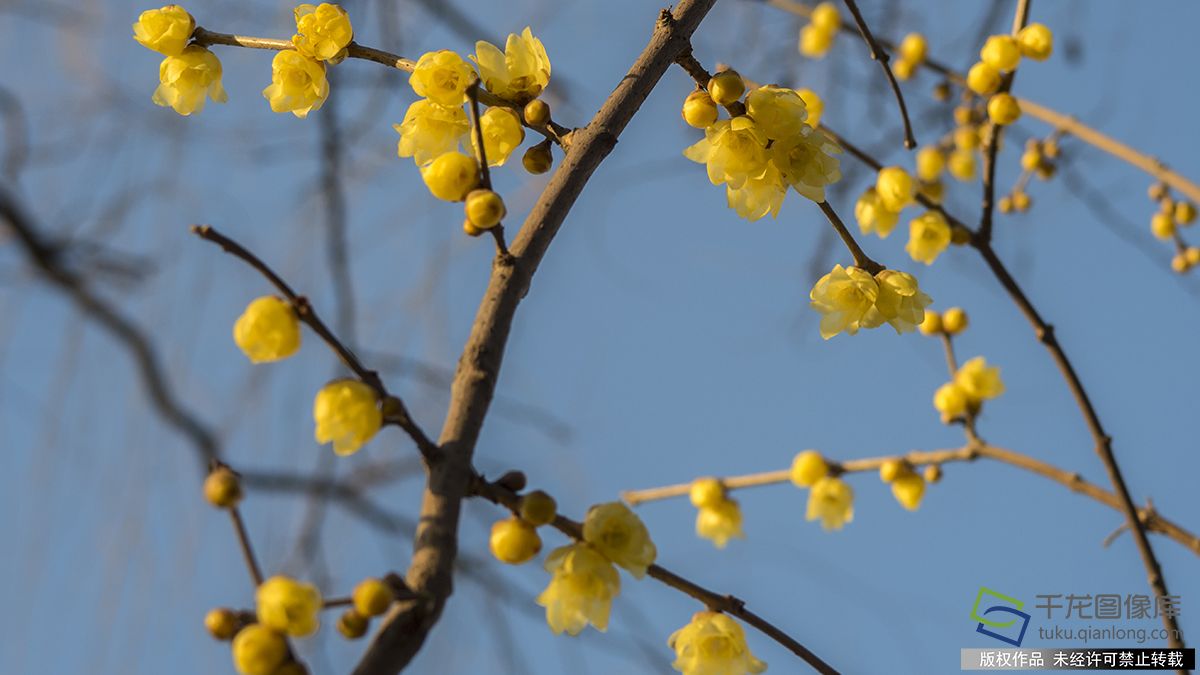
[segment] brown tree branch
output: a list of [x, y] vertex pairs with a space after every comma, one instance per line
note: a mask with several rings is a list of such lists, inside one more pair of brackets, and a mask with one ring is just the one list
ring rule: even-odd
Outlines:
[[[983, 140], [984, 167], [982, 185], [983, 193], [981, 215], [978, 236], [985, 241], [989, 241], [992, 233], [995, 198], [995, 181], [997, 152], [1003, 140], [1004, 127], [989, 121]], [[1019, 0], [1015, 13], [1012, 31], [1014, 37], [1027, 24], [1030, 7], [1030, 0]], [[1002, 78], [997, 94], [1004, 94], [1010, 92], [1016, 73], [1015, 69]]]
[[906, 149], [912, 150], [917, 146], [906, 104], [898, 82], [889, 64], [890, 56], [887, 51], [881, 48], [869, 28], [859, 9], [855, 0], [844, 0], [854, 19], [860, 33], [870, 49], [870, 57], [879, 63], [885, 74], [897, 102], [903, 123], [904, 131], [904, 145]]

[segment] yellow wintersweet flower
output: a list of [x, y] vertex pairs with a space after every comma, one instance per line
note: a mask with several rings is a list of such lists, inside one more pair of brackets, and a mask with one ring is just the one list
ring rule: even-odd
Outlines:
[[899, 213], [888, 209], [882, 204], [874, 187], [870, 187], [860, 196], [855, 205], [855, 216], [858, 224], [863, 234], [877, 233], [880, 238], [887, 238], [893, 230], [898, 221]]
[[706, 90], [716, 105], [727, 106], [739, 100], [745, 92], [746, 85], [744, 80], [737, 71], [730, 69], [725, 69], [714, 74], [707, 84]]
[[928, 182], [935, 181], [941, 176], [946, 164], [946, 157], [937, 146], [924, 146], [916, 153], [916, 172], [920, 180]]
[[926, 485], [923, 477], [910, 469], [900, 473], [891, 483], [892, 494], [904, 508], [911, 511], [917, 510], [924, 494]]
[[292, 112], [297, 118], [305, 118], [310, 111], [319, 110], [329, 95], [329, 86], [326, 75], [326, 65], [321, 62], [308, 57], [295, 50], [284, 50], [275, 55], [272, 62], [272, 84], [263, 90], [264, 97], [269, 101], [272, 111], [277, 113]]
[[401, 124], [392, 126], [400, 135], [397, 152], [400, 157], [412, 157], [418, 166], [424, 166], [445, 153], [456, 151], [465, 137], [471, 130], [470, 122], [461, 106], [444, 106], [427, 99], [421, 99], [410, 105]]
[[802, 98], [792, 89], [769, 85], [765, 85], [756, 88], [746, 96], [747, 113], [770, 139], [784, 139], [799, 134], [807, 118], [806, 104]]
[[236, 670], [243, 675], [273, 675], [287, 657], [287, 645], [283, 635], [272, 629], [259, 624], [251, 624], [239, 631], [232, 641], [232, 656]]
[[857, 267], [844, 268], [840, 265], [835, 265], [831, 272], [822, 277], [814, 286], [810, 293], [811, 306], [823, 315], [820, 324], [820, 334], [824, 339], [828, 339], [844, 331], [852, 335], [858, 331], [868, 313], [874, 306], [879, 290], [876, 280], [867, 272]]
[[914, 260], [930, 265], [949, 244], [951, 239], [951, 229], [945, 218], [937, 211], [928, 211], [910, 222], [910, 237], [905, 249]]
[[715, 506], [726, 499], [725, 489], [717, 478], [705, 477], [694, 480], [689, 489], [689, 498], [693, 506], [700, 508]]
[[772, 162], [782, 174], [783, 180], [802, 196], [819, 203], [825, 200], [825, 186], [837, 182], [841, 177], [839, 160], [833, 155], [841, 153], [841, 149], [825, 131], [803, 124], [800, 133], [773, 142], [769, 151]]
[[546, 621], [555, 634], [565, 632], [576, 636], [590, 623], [600, 631], [606, 632], [612, 599], [620, 592], [619, 575], [612, 563], [586, 543], [575, 543], [554, 550], [547, 557], [544, 568], [553, 575], [548, 587], [538, 596], [536, 603], [546, 608]]
[[[483, 135], [487, 161], [489, 166], [502, 166], [514, 150], [523, 142], [525, 135], [524, 128], [517, 113], [506, 107], [497, 106], [488, 108], [480, 117], [480, 123]], [[472, 146], [477, 149], [473, 130], [470, 135]]]
[[921, 291], [916, 280], [912, 275], [894, 270], [884, 270], [876, 274], [879, 290], [875, 305], [879, 320], [886, 321], [900, 334], [912, 331], [924, 321], [925, 309], [933, 300]]
[[378, 432], [382, 423], [382, 414], [378, 406], [377, 393], [369, 386], [357, 380], [343, 379], [333, 381], [318, 392], [314, 404], [315, 437], [318, 444], [333, 443], [334, 452], [339, 455], [348, 455], [355, 452]]
[[1021, 57], [1021, 52], [1016, 39], [1009, 35], [992, 35], [986, 41], [980, 52], [981, 61], [1002, 72], [1008, 72], [1016, 69]]
[[476, 53], [470, 57], [478, 66], [485, 88], [500, 97], [516, 103], [524, 103], [538, 96], [548, 84], [551, 73], [551, 65], [542, 42], [532, 35], [530, 27], [526, 27], [520, 35], [508, 34], [504, 53], [490, 43], [483, 41], [476, 42]]
[[971, 180], [975, 177], [976, 169], [976, 161], [974, 152], [968, 149], [963, 149], [959, 148], [952, 152], [948, 158], [947, 167], [950, 174], [956, 179], [960, 181], [967, 181]]
[[835, 3], [827, 0], [815, 6], [810, 16], [810, 23], [823, 30], [831, 32], [835, 32], [841, 28], [841, 18]]
[[217, 103], [227, 102], [228, 97], [222, 85], [222, 67], [217, 57], [210, 51], [202, 47], [188, 45], [180, 54], [166, 57], [160, 65], [160, 84], [152, 96], [153, 102], [160, 106], [173, 108], [178, 114], [186, 116], [203, 109], [206, 96]]
[[806, 88], [802, 88], [795, 91], [805, 103], [807, 114], [807, 123], [813, 127], [817, 127], [824, 110], [824, 104], [820, 96], [810, 89]]
[[459, 152], [447, 152], [438, 157], [431, 163], [421, 169], [422, 178], [432, 194], [439, 199], [452, 202], [463, 201], [470, 192], [477, 186], [479, 179], [479, 169], [475, 159]]
[[747, 644], [744, 632], [740, 625], [725, 614], [711, 611], [702, 611], [695, 614], [688, 625], [674, 632], [668, 639], [668, 645], [677, 655], [672, 667], [685, 675], [743, 675], [760, 673], [766, 670], [766, 664], [753, 656]]
[[829, 467], [827, 463], [817, 450], [803, 450], [795, 456], [790, 471], [790, 480], [799, 487], [810, 487], [828, 475]]
[[897, 166], [889, 166], [881, 169], [878, 173], [875, 188], [881, 202], [888, 210], [899, 212], [905, 207], [914, 202], [916, 193], [916, 183], [908, 172]]
[[1000, 71], [991, 64], [981, 61], [973, 65], [969, 70], [967, 76], [968, 87], [974, 92], [980, 95], [989, 95], [999, 88], [1002, 78]]
[[954, 383], [963, 390], [971, 402], [977, 402], [998, 397], [1003, 393], [1005, 389], [998, 367], [988, 366], [984, 357], [976, 357], [969, 360], [960, 366], [954, 377]]
[[774, 164], [768, 164], [763, 176], [746, 180], [741, 187], [736, 189], [726, 184], [727, 205], [742, 217], [753, 222], [768, 214], [773, 217], [777, 216], [785, 196], [787, 187], [783, 181], [783, 176]]
[[297, 34], [293, 36], [292, 43], [299, 52], [311, 58], [336, 64], [345, 58], [347, 49], [353, 38], [353, 29], [347, 12], [338, 5], [329, 3], [321, 3], [320, 5], [302, 4], [295, 8], [294, 15], [297, 27]]
[[898, 52], [902, 58], [914, 65], [920, 65], [926, 60], [928, 53], [928, 42], [924, 35], [914, 32], [906, 35], [900, 43]]
[[507, 564], [521, 564], [534, 558], [541, 549], [542, 542], [533, 525], [518, 518], [514, 517], [494, 523], [489, 540], [489, 547], [494, 556], [499, 560]]
[[298, 318], [288, 302], [274, 296], [265, 296], [252, 301], [234, 324], [233, 333], [236, 344], [254, 364], [279, 360], [292, 355], [299, 349], [301, 338]]
[[257, 616], [261, 625], [293, 636], [302, 637], [312, 634], [317, 630], [319, 623], [318, 614], [322, 607], [322, 598], [315, 585], [299, 582], [286, 576], [274, 576], [263, 582], [256, 591]]
[[684, 156], [693, 161], [706, 164], [710, 182], [715, 185], [724, 183], [735, 189], [740, 188], [749, 178], [761, 178], [767, 170], [768, 155], [766, 147], [769, 139], [760, 127], [748, 116], [740, 116], [730, 120], [719, 120], [705, 130], [705, 138], [684, 150]]
[[808, 58], [817, 59], [822, 59], [832, 46], [836, 33], [832, 31], [825, 30], [814, 24], [808, 24], [801, 29], [799, 40], [799, 50], [802, 55]]
[[934, 395], [933, 402], [935, 409], [939, 411], [943, 423], [948, 424], [953, 420], [965, 416], [970, 408], [969, 398], [964, 390], [952, 381], [940, 386]]
[[989, 117], [994, 124], [1003, 126], [1011, 124], [1020, 118], [1022, 112], [1018, 100], [1009, 93], [999, 93], [992, 96], [987, 103], [987, 110]]
[[696, 532], [698, 536], [712, 541], [717, 548], [722, 549], [726, 546], [730, 538], [745, 538], [742, 529], [742, 515], [738, 501], [727, 498], [723, 498], [712, 504], [699, 507], [696, 520]]
[[448, 50], [440, 50], [423, 54], [417, 62], [408, 82], [417, 94], [444, 106], [458, 106], [466, 101], [466, 90], [476, 78], [474, 69], [455, 52]]
[[147, 48], [167, 56], [178, 56], [183, 52], [195, 28], [194, 18], [180, 5], [168, 5], [158, 9], [153, 9], [142, 12], [133, 27], [135, 40]]
[[812, 486], [807, 506], [806, 520], [810, 521], [820, 519], [824, 530], [834, 530], [841, 529], [845, 523], [853, 521], [853, 490], [848, 484], [836, 477], [824, 477]]
[[582, 530], [583, 539], [612, 562], [624, 568], [639, 579], [645, 575], [647, 567], [654, 563], [656, 556], [656, 549], [643, 522], [622, 502], [609, 502], [591, 507], [586, 514]]
[[687, 96], [681, 110], [681, 114], [686, 123], [693, 128], [704, 129], [713, 124], [718, 118], [719, 112], [715, 103], [707, 91], [696, 90]]
[[1022, 56], [1028, 57], [1038, 61], [1047, 60], [1053, 51], [1053, 33], [1046, 25], [1038, 23], [1034, 23], [1026, 26], [1018, 33], [1017, 38], [1018, 45]]

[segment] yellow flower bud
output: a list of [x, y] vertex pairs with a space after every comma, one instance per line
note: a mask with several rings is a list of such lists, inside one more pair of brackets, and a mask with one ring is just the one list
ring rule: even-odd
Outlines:
[[1020, 30], [1017, 36], [1017, 40], [1020, 51], [1023, 56], [1039, 61], [1044, 61], [1051, 55], [1053, 48], [1053, 33], [1045, 24], [1034, 23], [1026, 26]]
[[222, 85], [222, 66], [217, 57], [207, 49], [193, 45], [185, 48], [177, 55], [167, 56], [160, 65], [160, 84], [151, 97], [156, 105], [171, 108], [181, 115], [188, 116], [203, 109], [206, 96], [217, 103], [224, 103], [229, 99]]
[[1020, 60], [1021, 52], [1016, 39], [1009, 35], [993, 35], [987, 39], [980, 53], [981, 61], [1001, 72], [1009, 72], [1016, 68]]
[[897, 501], [906, 509], [912, 511], [916, 510], [919, 506], [925, 491], [925, 482], [923, 478], [911, 470], [907, 470], [899, 475], [891, 484], [892, 492]]
[[914, 201], [916, 192], [916, 184], [912, 177], [902, 168], [897, 166], [883, 167], [878, 174], [876, 184], [876, 191], [883, 206], [889, 210], [898, 212]]
[[311, 584], [299, 582], [286, 576], [274, 576], [263, 582], [256, 591], [257, 612], [259, 623], [264, 626], [289, 635], [301, 637], [314, 633], [319, 626], [318, 613], [322, 607], [322, 598], [316, 587]]
[[1036, 148], [1025, 151], [1022, 155], [1020, 163], [1023, 170], [1032, 172], [1038, 168], [1042, 162], [1042, 157], [1040, 152]]
[[209, 473], [204, 482], [203, 489], [205, 499], [211, 504], [219, 508], [232, 508], [240, 502], [243, 496], [238, 476], [229, 467], [221, 466]]
[[233, 639], [232, 652], [233, 660], [236, 670], [243, 675], [272, 675], [283, 663], [287, 657], [287, 646], [283, 635], [278, 632], [260, 624], [252, 624], [242, 629]]
[[895, 59], [891, 64], [891, 69], [894, 75], [901, 81], [906, 81], [910, 79], [915, 72], [918, 65], [904, 58]]
[[805, 104], [807, 113], [807, 124], [813, 127], [817, 127], [824, 110], [824, 105], [823, 101], [817, 93], [810, 89], [805, 88], [795, 90]]
[[341, 379], [329, 383], [317, 393], [314, 403], [315, 438], [318, 444], [333, 443], [334, 452], [340, 456], [354, 453], [377, 433], [382, 424], [382, 414], [379, 407], [377, 394], [373, 388], [357, 380]]
[[716, 105], [727, 106], [740, 99], [745, 90], [745, 84], [741, 76], [735, 70], [726, 70], [717, 73], [710, 78], [707, 87], [708, 94]]
[[836, 33], [832, 31], [825, 30], [813, 24], [808, 24], [801, 29], [799, 40], [799, 52], [808, 59], [822, 59], [832, 46]]
[[274, 296], [265, 296], [252, 301], [235, 323], [233, 329], [234, 341], [252, 363], [262, 363], [280, 360], [291, 356], [299, 349], [301, 340], [299, 321], [290, 304], [286, 301]]
[[810, 487], [829, 474], [829, 467], [820, 453], [815, 450], [805, 450], [796, 455], [791, 466], [790, 479], [797, 487]]
[[1014, 209], [1019, 212], [1024, 212], [1028, 210], [1031, 205], [1031, 198], [1028, 193], [1021, 191], [1012, 193], [1012, 204]]
[[231, 610], [223, 608], [217, 608], [208, 612], [204, 619], [205, 628], [216, 640], [231, 640], [237, 632], [239, 622], [235, 613]]
[[898, 52], [903, 59], [917, 65], [923, 63], [927, 57], [928, 51], [928, 44], [926, 39], [921, 33], [909, 33], [904, 37], [899, 46]]
[[[525, 135], [524, 128], [517, 113], [507, 107], [496, 106], [488, 108], [482, 115], [480, 119], [488, 165], [493, 166], [503, 165], [514, 150], [523, 142]], [[475, 133], [471, 133], [472, 146], [478, 152]]]
[[460, 152], [447, 152], [422, 169], [422, 178], [432, 194], [439, 199], [452, 202], [461, 201], [478, 185], [479, 177], [478, 165], [474, 159]]
[[522, 160], [522, 164], [526, 171], [536, 175], [546, 173], [551, 168], [553, 159], [549, 142], [544, 142], [530, 147], [524, 154]]
[[158, 9], [147, 10], [141, 13], [133, 28], [135, 40], [147, 48], [167, 56], [177, 56], [183, 52], [195, 28], [194, 18], [180, 5], [168, 5]]
[[626, 569], [635, 577], [641, 579], [656, 558], [657, 550], [643, 522], [623, 502], [610, 502], [591, 507], [586, 514], [583, 526], [583, 539], [613, 563]]
[[1197, 215], [1197, 210], [1196, 205], [1189, 201], [1181, 200], [1175, 203], [1173, 211], [1173, 218], [1176, 223], [1182, 225], [1189, 225], [1195, 222]]
[[908, 470], [905, 460], [899, 459], [886, 459], [880, 466], [879, 472], [881, 481], [889, 484], [902, 474]]
[[466, 90], [476, 80], [475, 70], [455, 52], [448, 49], [424, 53], [417, 62], [409, 80], [410, 85], [418, 96], [423, 96], [440, 105], [451, 107], [461, 106], [466, 100]]
[[263, 96], [269, 101], [272, 111], [277, 113], [292, 112], [297, 118], [305, 118], [312, 111], [319, 110], [329, 95], [329, 87], [326, 75], [326, 67], [324, 63], [304, 55], [295, 50], [285, 50], [277, 53], [272, 62], [272, 84], [263, 90]]
[[689, 624], [671, 634], [667, 644], [677, 655], [672, 667], [685, 675], [752, 675], [765, 671], [768, 667], [750, 652], [743, 629], [730, 616], [712, 611], [704, 611], [695, 613]]
[[380, 615], [386, 612], [395, 599], [395, 595], [391, 586], [385, 581], [375, 578], [367, 578], [356, 585], [352, 592], [352, 598], [354, 610], [363, 617], [371, 617]]
[[367, 631], [369, 627], [369, 620], [353, 608], [340, 615], [336, 625], [338, 632], [346, 638], [351, 640], [361, 638]]
[[693, 91], [685, 100], [681, 112], [684, 121], [690, 126], [701, 129], [711, 126], [718, 118], [718, 108], [706, 91]]
[[965, 416], [968, 410], [969, 402], [966, 392], [952, 381], [937, 388], [933, 398], [933, 406], [940, 412], [942, 422], [948, 424], [955, 419]]
[[696, 520], [695, 529], [698, 536], [711, 541], [719, 549], [723, 549], [731, 538], [744, 538], [744, 533], [742, 529], [742, 516], [739, 504], [736, 500], [722, 497], [715, 502], [699, 507]]
[[989, 100], [987, 106], [989, 117], [994, 124], [1001, 125], [1009, 125], [1016, 121], [1021, 115], [1021, 108], [1016, 98], [1010, 94], [1006, 93], [999, 93], [992, 96]]
[[713, 506], [725, 499], [725, 490], [718, 479], [710, 477], [706, 477], [694, 480], [689, 491], [689, 497], [692, 505], [698, 508]]
[[940, 176], [945, 167], [946, 160], [945, 156], [937, 146], [925, 146], [918, 151], [916, 155], [916, 172], [919, 178], [923, 181], [934, 181]]
[[980, 134], [978, 128], [973, 125], [963, 125], [955, 129], [953, 136], [954, 143], [956, 148], [964, 150], [973, 150], [979, 148], [981, 144]]
[[1192, 246], [1185, 249], [1184, 254], [1185, 258], [1190, 266], [1195, 266], [1200, 265], [1200, 248]]
[[853, 519], [853, 489], [847, 484], [837, 477], [825, 477], [816, 482], [811, 488], [806, 511], [806, 520], [810, 521], [820, 519], [824, 530], [838, 530]]
[[1190, 267], [1189, 263], [1185, 254], [1183, 253], [1178, 253], [1172, 257], [1170, 265], [1173, 271], [1181, 274], [1187, 271]]
[[542, 542], [533, 525], [514, 517], [494, 523], [489, 541], [490, 550], [495, 557], [502, 562], [509, 564], [522, 564], [534, 558], [541, 550]]
[[526, 27], [520, 35], [509, 33], [503, 53], [497, 47], [485, 41], [476, 42], [476, 54], [470, 57], [477, 64], [485, 88], [503, 99], [516, 103], [523, 104], [537, 97], [548, 84], [551, 73], [551, 65], [544, 46], [540, 40], [533, 36], [530, 28]]
[[544, 101], [540, 99], [534, 99], [526, 104], [523, 110], [524, 119], [527, 124], [533, 127], [542, 127], [548, 124], [551, 118], [551, 111], [549, 105]]
[[311, 58], [336, 64], [345, 58], [347, 48], [353, 38], [353, 29], [347, 12], [336, 4], [322, 3], [320, 5], [302, 4], [295, 8], [294, 16], [297, 27], [297, 33], [292, 39], [293, 44], [299, 52]]
[[464, 219], [463, 226], [463, 232], [469, 236], [477, 237], [483, 234], [484, 230], [477, 227], [468, 219]]
[[956, 335], [962, 332], [968, 327], [969, 321], [968, 316], [963, 308], [953, 307], [945, 311], [942, 318], [942, 327], [945, 332], [950, 335]]
[[976, 171], [976, 159], [973, 151], [965, 149], [957, 149], [948, 156], [947, 168], [950, 174], [959, 181], [968, 181], [974, 179]]
[[1013, 211], [1013, 198], [1007, 195], [1000, 198], [997, 203], [997, 207], [1001, 213], [1009, 213]]
[[478, 229], [484, 230], [489, 229], [498, 225], [507, 212], [502, 198], [495, 191], [483, 189], [477, 189], [468, 194], [465, 203], [466, 219]]
[[972, 107], [964, 105], [955, 108], [953, 114], [955, 123], [961, 126], [965, 126], [974, 124], [977, 121], [975, 111]]
[[518, 511], [520, 518], [535, 527], [551, 524], [557, 516], [557, 504], [553, 497], [541, 490], [535, 490], [524, 495], [520, 498]]
[[607, 629], [612, 600], [620, 591], [620, 582], [618, 574], [612, 563], [586, 543], [576, 543], [553, 550], [547, 557], [543, 567], [553, 575], [550, 583], [535, 602], [546, 608], [546, 620], [552, 631], [559, 635], [564, 631], [571, 635], [577, 635], [590, 623], [603, 632]]
[[930, 464], [925, 467], [923, 471], [923, 476], [926, 482], [930, 484], [940, 483], [943, 473], [941, 466], [937, 464]]
[[840, 29], [841, 25], [841, 18], [835, 3], [828, 1], [820, 3], [813, 9], [809, 19], [811, 24], [825, 31], [833, 33]]
[[936, 211], [928, 211], [910, 222], [910, 237], [905, 249], [914, 260], [930, 265], [948, 246], [951, 240], [951, 228], [943, 215]]
[[1001, 81], [1001, 74], [999, 70], [990, 64], [981, 61], [973, 65], [968, 71], [967, 80], [968, 87], [974, 92], [982, 96], [990, 95], [1000, 87]]
[[987, 366], [986, 360], [982, 357], [975, 357], [960, 366], [954, 377], [954, 382], [965, 394], [970, 403], [977, 404], [982, 401], [995, 398], [1001, 395], [1005, 389], [1004, 383], [1001, 379], [999, 368]]
[[926, 310], [924, 321], [917, 327], [922, 334], [928, 336], [936, 335], [943, 331], [943, 323], [941, 315], [935, 311]]
[[1163, 240], [1169, 240], [1175, 235], [1176, 227], [1171, 215], [1166, 213], [1158, 212], [1152, 217], [1151, 224], [1151, 230], [1154, 236]]

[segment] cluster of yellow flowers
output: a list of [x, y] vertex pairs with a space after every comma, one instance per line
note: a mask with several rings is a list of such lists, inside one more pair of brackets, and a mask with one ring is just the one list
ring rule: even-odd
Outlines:
[[790, 472], [790, 479], [796, 486], [810, 489], [806, 512], [806, 521], [820, 520], [825, 530], [837, 530], [853, 520], [853, 489], [836, 475], [819, 452], [812, 450], [805, 450], [795, 455]]
[[206, 48], [189, 44], [195, 28], [194, 18], [180, 5], [168, 5], [161, 8], [144, 11], [133, 26], [135, 40], [144, 46], [165, 56], [160, 65], [160, 84], [151, 98], [156, 105], [174, 108], [177, 113], [185, 116], [202, 110], [207, 97], [217, 102], [226, 102], [228, 97], [222, 85], [222, 66], [216, 56]]
[[967, 80], [968, 88], [981, 96], [988, 96], [987, 111], [992, 122], [997, 125], [1007, 125], [1016, 121], [1022, 113], [1017, 99], [1007, 92], [1000, 92], [1004, 75], [1016, 69], [1022, 57], [1044, 62], [1051, 55], [1053, 48], [1053, 35], [1050, 29], [1043, 24], [1035, 23], [1022, 28], [1016, 36], [1008, 35], [991, 35], [980, 50], [980, 60], [968, 70]]
[[1002, 394], [1005, 388], [998, 367], [988, 366], [985, 358], [980, 356], [968, 360], [957, 369], [952, 380], [943, 385], [935, 392], [933, 400], [934, 407], [941, 415], [942, 422], [946, 424], [975, 417], [981, 409], [983, 401], [996, 398]]
[[[888, 237], [897, 224], [901, 211], [908, 206], [916, 204], [919, 191], [934, 202], [940, 201], [943, 192], [939, 177], [945, 164], [944, 157], [937, 148], [924, 147], [916, 155], [917, 172], [920, 182], [899, 166], [884, 167], [878, 172], [876, 183], [861, 194], [855, 205], [855, 217], [861, 231], [865, 234], [875, 233], [882, 238]], [[914, 260], [930, 265], [951, 242], [955, 235], [945, 218], [939, 211], [928, 211], [910, 222], [909, 239], [906, 250]]]
[[1158, 204], [1158, 211], [1151, 217], [1151, 231], [1157, 239], [1174, 241], [1176, 252], [1171, 261], [1171, 268], [1181, 274], [1200, 265], [1200, 248], [1186, 245], [1180, 232], [1180, 228], [1189, 227], [1197, 221], [1197, 206], [1188, 200], [1177, 200], [1171, 197], [1166, 186], [1161, 183], [1155, 183], [1149, 190], [1150, 199]]
[[915, 155], [916, 174], [919, 180], [917, 191], [935, 203], [941, 203], [944, 193], [944, 186], [941, 180], [943, 172], [948, 173], [958, 181], [971, 181], [976, 177], [977, 165], [976, 157], [982, 146], [979, 126], [981, 115], [973, 108], [965, 105], [956, 108], [954, 114], [957, 126], [936, 144], [922, 147]]
[[894, 497], [901, 506], [910, 511], [917, 510], [925, 493], [926, 484], [938, 482], [942, 476], [940, 466], [933, 464], [926, 466], [922, 474], [918, 474], [910, 462], [904, 459], [891, 458], [882, 462], [880, 466], [880, 479], [886, 484], [890, 485]]
[[[314, 403], [315, 438], [319, 444], [332, 443], [334, 451], [340, 455], [352, 454], [373, 437], [382, 426], [382, 413], [377, 392], [367, 384], [354, 379], [340, 379], [329, 383], [317, 393]], [[253, 363], [264, 363], [284, 359], [297, 352], [301, 342], [298, 316], [290, 303], [274, 296], [264, 296], [252, 301], [234, 324], [233, 335], [235, 343]]]
[[896, 77], [902, 80], [909, 80], [917, 69], [926, 61], [928, 54], [928, 43], [926, 37], [919, 33], [909, 33], [902, 40], [897, 50], [898, 58], [891, 63], [891, 68]]
[[1042, 180], [1049, 180], [1057, 173], [1057, 161], [1060, 155], [1060, 150], [1056, 134], [1044, 139], [1028, 139], [1021, 159], [1022, 175], [1009, 193], [998, 200], [997, 207], [1001, 213], [1024, 212], [1030, 208], [1032, 201], [1025, 189], [1029, 177], [1035, 176]]
[[[683, 107], [683, 118], [692, 127], [705, 129], [705, 137], [684, 151], [685, 158], [706, 165], [709, 180], [715, 185], [725, 185], [728, 205], [744, 218], [754, 221], [768, 214], [777, 216], [789, 186], [806, 198], [819, 202], [825, 200], [825, 187], [841, 178], [839, 162], [834, 155], [842, 150], [823, 130], [814, 127], [804, 95], [820, 109], [820, 98], [810, 91], [802, 92], [772, 85], [759, 86], [745, 95], [745, 102], [740, 101], [746, 90], [745, 82], [736, 71], [727, 70], [713, 75], [705, 91], [696, 91], [689, 96]], [[723, 106], [734, 112], [732, 119], [720, 120], [717, 106]]]
[[713, 542], [717, 548], [723, 549], [731, 538], [745, 538], [742, 528], [742, 515], [738, 502], [729, 497], [725, 488], [718, 479], [710, 477], [696, 479], [692, 484], [689, 493], [691, 503], [698, 509], [695, 527], [697, 535]]
[[861, 328], [876, 328], [886, 322], [899, 333], [911, 331], [924, 321], [926, 307], [931, 303], [931, 298], [920, 290], [916, 278], [904, 272], [886, 269], [873, 276], [859, 267], [835, 265], [831, 272], [817, 281], [810, 293], [811, 306], [822, 314], [819, 328], [822, 338], [828, 339], [842, 332], [853, 335]]
[[825, 1], [814, 7], [809, 18], [809, 23], [802, 28], [799, 35], [799, 50], [802, 55], [809, 58], [818, 59], [823, 58], [832, 46], [836, 36], [842, 25], [842, 21], [836, 6], [833, 2]]

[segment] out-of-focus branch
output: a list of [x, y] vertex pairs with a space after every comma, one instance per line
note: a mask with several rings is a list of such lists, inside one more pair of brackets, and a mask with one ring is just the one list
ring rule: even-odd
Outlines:
[[[1003, 138], [1004, 127], [993, 122], [988, 122], [983, 139], [983, 147], [984, 167], [982, 183], [983, 192], [980, 223], [977, 236], [984, 241], [990, 240], [992, 232], [995, 203], [995, 182], [997, 154]], [[1014, 17], [1012, 32], [1013, 37], [1027, 24], [1030, 7], [1029, 0], [1019, 0]], [[997, 94], [1006, 94], [1010, 91], [1016, 76], [1016, 69], [1002, 78]]]

